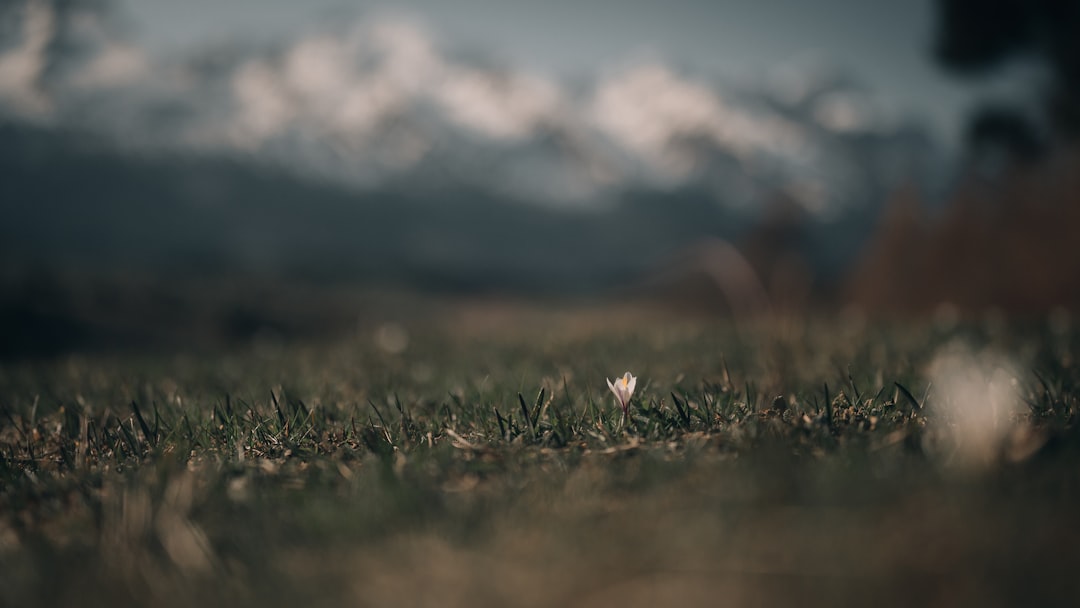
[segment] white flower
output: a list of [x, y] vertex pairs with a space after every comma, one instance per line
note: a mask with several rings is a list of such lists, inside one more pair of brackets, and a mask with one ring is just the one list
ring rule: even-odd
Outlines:
[[609, 379], [607, 382], [610, 389], [614, 394], [625, 416], [628, 412], [629, 403], [635, 388], [637, 378], [633, 376], [630, 372], [626, 372], [622, 377], [618, 378], [613, 382]]

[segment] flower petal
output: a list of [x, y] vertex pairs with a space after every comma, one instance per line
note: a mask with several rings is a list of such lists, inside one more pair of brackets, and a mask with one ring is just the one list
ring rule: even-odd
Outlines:
[[[635, 389], [637, 378], [632, 376], [631, 375], [626, 389], [628, 401], [630, 395], [632, 395]], [[628, 377], [629, 376], [629, 372], [627, 372]]]

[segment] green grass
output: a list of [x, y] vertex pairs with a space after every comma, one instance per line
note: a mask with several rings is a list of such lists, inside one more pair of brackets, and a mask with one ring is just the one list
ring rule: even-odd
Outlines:
[[[90, 355], [4, 365], [0, 375], [0, 604], [13, 606], [560, 605], [954, 605], [1067, 604], [1080, 593], [1080, 527], [1075, 524], [1080, 485], [1078, 336], [1030, 323], [1022, 327], [797, 323], [785, 318], [738, 331], [725, 324], [643, 317], [518, 313], [492, 325], [474, 326], [460, 316], [414, 327], [406, 350], [386, 353], [364, 331], [332, 343], [258, 346], [234, 352], [175, 355]], [[1021, 408], [1008, 422], [1016, 427], [974, 466], [956, 460], [957, 427], [931, 382], [933, 358], [957, 342], [1006, 355], [1018, 371], [1009, 392]], [[629, 369], [640, 378], [625, 424], [604, 381]]]

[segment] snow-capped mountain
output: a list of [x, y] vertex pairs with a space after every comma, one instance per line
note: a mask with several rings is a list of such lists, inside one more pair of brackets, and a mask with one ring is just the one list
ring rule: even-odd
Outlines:
[[368, 191], [423, 187], [436, 191], [463, 185], [507, 199], [574, 207], [592, 207], [621, 199], [627, 192], [698, 188], [711, 192], [718, 205], [752, 212], [756, 203], [781, 194], [823, 217], [877, 202], [899, 182], [935, 179], [942, 158], [931, 137], [915, 124], [882, 115], [872, 96], [845, 80], [804, 72], [780, 82], [721, 84], [711, 78], [686, 73], [661, 62], [631, 64], [577, 87], [521, 68], [463, 56], [411, 22], [365, 21], [317, 29], [269, 48], [237, 44], [158, 59], [117, 33], [108, 14], [63, 3], [34, 0], [4, 8], [0, 41], [0, 117], [42, 126], [85, 130], [102, 135], [130, 151], [227, 155]]

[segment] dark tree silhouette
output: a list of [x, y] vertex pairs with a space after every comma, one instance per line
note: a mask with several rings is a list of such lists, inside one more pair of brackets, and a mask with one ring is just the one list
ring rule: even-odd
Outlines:
[[[959, 74], [976, 75], [988, 73], [1009, 60], [1024, 58], [1036, 61], [1046, 66], [1050, 78], [1043, 96], [1046, 123], [1062, 138], [1073, 140], [1080, 138], [1080, 0], [938, 0], [939, 22], [935, 52], [938, 61], [947, 69]], [[1014, 116], [1006, 117], [1007, 111], [996, 106], [990, 116], [976, 119], [985, 122], [988, 118], [992, 128], [973, 126], [971, 131], [983, 136], [1008, 122], [1007, 128], [1000, 130], [1016, 141], [1016, 127], [1027, 128], [1021, 111], [1014, 110]], [[1019, 138], [1027, 143], [1035, 141], [1033, 132]]]
[[965, 138], [975, 156], [989, 165], [991, 170], [1000, 161], [1018, 164], [1028, 164], [1044, 157], [1046, 143], [1038, 128], [1028, 116], [1014, 108], [996, 103], [987, 103], [974, 111], [968, 125]]

